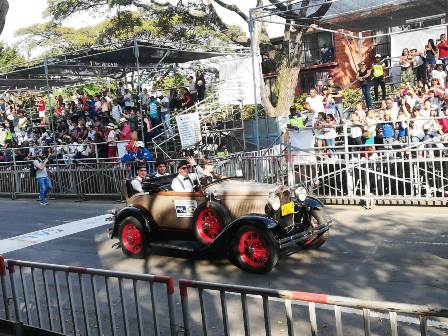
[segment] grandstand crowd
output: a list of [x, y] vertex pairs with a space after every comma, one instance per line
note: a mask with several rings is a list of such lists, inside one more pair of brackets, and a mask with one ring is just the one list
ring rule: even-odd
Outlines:
[[[94, 158], [118, 158], [117, 143], [123, 141], [147, 145], [155, 135], [161, 134], [169, 138], [174, 134], [170, 120], [173, 114], [191, 107], [197, 102], [205, 99], [205, 81], [203, 72], [200, 70], [194, 75], [187, 76], [188, 86], [170, 89], [168, 94], [150, 94], [146, 88], [139, 93], [133, 92], [121, 82], [112, 92], [105, 90], [89, 96], [81, 90], [74, 91], [70, 97], [65, 99], [60, 95], [51, 101], [51, 106], [47, 106], [46, 96], [42, 95], [33, 97], [33, 106], [26, 110], [24, 104], [13, 99], [0, 98], [0, 162], [10, 162], [14, 160], [21, 161], [30, 159], [43, 149], [51, 158], [64, 160]], [[13, 152], [10, 148], [16, 148]]]
[[[446, 35], [442, 34], [436, 44], [431, 38], [423, 51], [404, 49], [399, 61], [401, 72], [400, 83], [387, 93], [386, 87], [388, 68], [385, 61], [380, 54], [376, 54], [370, 67], [364, 61], [359, 64], [357, 79], [361, 89], [363, 99], [356, 104], [356, 108], [347, 115], [342, 106], [341, 88], [335, 85], [331, 76], [326, 86], [311, 89], [304, 105], [304, 111], [298, 111], [292, 106], [290, 113], [290, 127], [303, 127], [308, 126], [313, 128], [316, 147], [326, 151], [330, 155], [334, 151], [336, 140], [341, 134], [343, 129], [340, 125], [344, 123], [348, 126], [348, 140], [352, 150], [359, 150], [363, 149], [372, 151], [376, 148], [388, 149], [395, 145], [424, 142], [448, 133], [448, 89], [447, 85], [448, 45]], [[444, 145], [437, 143], [439, 149]]]

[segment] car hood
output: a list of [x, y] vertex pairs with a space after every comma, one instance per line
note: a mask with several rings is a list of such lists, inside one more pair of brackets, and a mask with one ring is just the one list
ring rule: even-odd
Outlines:
[[244, 194], [245, 195], [267, 195], [273, 192], [281, 192], [289, 188], [288, 187], [264, 183], [246, 181], [238, 179], [234, 180], [230, 179], [217, 183], [211, 185], [205, 188], [205, 192], [220, 193], [228, 195]]

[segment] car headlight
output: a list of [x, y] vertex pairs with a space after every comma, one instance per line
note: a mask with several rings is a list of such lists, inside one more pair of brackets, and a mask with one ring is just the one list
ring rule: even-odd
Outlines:
[[277, 211], [280, 207], [281, 204], [280, 199], [276, 194], [270, 194], [269, 197], [268, 202], [271, 207], [274, 211]]
[[305, 201], [305, 200], [307, 196], [307, 190], [303, 187], [299, 187], [295, 189], [294, 193], [297, 199], [302, 202]]

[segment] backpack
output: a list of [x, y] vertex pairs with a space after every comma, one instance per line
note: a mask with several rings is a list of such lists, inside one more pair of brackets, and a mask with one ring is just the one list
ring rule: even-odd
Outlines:
[[30, 167], [30, 176], [32, 177], [36, 177], [36, 170], [37, 172], [35, 165], [34, 166], [34, 161], [32, 161]]

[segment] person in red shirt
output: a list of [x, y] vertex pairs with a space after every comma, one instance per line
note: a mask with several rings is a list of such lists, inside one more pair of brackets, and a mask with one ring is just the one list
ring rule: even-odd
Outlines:
[[132, 139], [131, 134], [131, 130], [129, 124], [129, 123], [126, 118], [121, 118], [120, 120], [120, 124], [122, 128], [121, 131], [120, 136], [120, 140], [125, 141], [131, 140]]
[[41, 118], [41, 125], [44, 125], [45, 123], [45, 122], [46, 104], [43, 98], [44, 97], [39, 97], [39, 100], [37, 105], [38, 107], [39, 118]]
[[438, 59], [443, 61], [445, 67], [448, 66], [448, 41], [446, 38], [446, 34], [441, 34], [439, 43], [437, 44], [438, 52]]
[[439, 119], [439, 122], [442, 128], [443, 133], [448, 133], [448, 109], [446, 109], [445, 112], [445, 118], [443, 119]]

